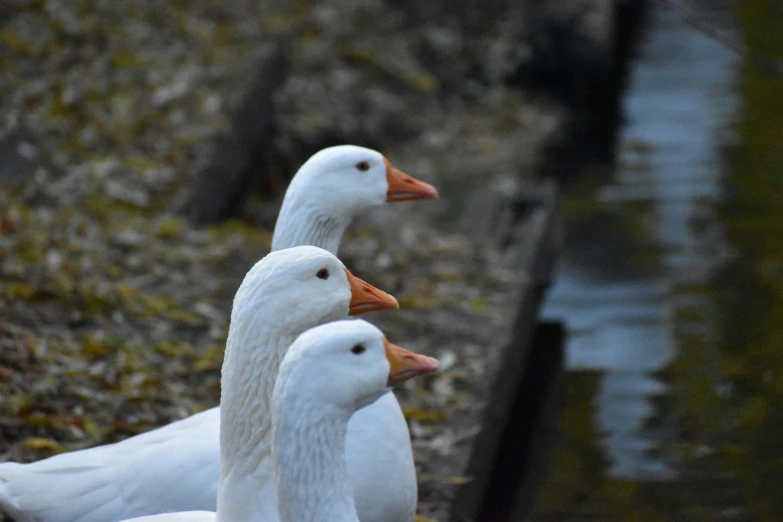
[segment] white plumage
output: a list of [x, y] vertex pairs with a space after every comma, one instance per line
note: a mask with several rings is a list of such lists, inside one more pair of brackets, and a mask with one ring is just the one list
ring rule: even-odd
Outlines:
[[[413, 353], [388, 343], [377, 328], [363, 320], [333, 322], [313, 328], [300, 335], [285, 355], [273, 393], [270, 462], [259, 462], [256, 468], [246, 466], [244, 479], [252, 481], [251, 476], [257, 473], [269, 474], [274, 485], [276, 513], [258, 512], [238, 517], [235, 502], [250, 501], [253, 492], [238, 495], [220, 502], [217, 513], [197, 512], [172, 513], [133, 519], [126, 522], [150, 522], [263, 521], [278, 520], [282, 522], [359, 522], [348, 474], [345, 449], [347, 426], [352, 415], [360, 408], [370, 405], [382, 396], [388, 395], [388, 386], [437, 370], [438, 364], [434, 359]], [[234, 445], [233, 451], [222, 451], [222, 458], [230, 463], [244, 452]], [[256, 429], [266, 431], [267, 426], [263, 419], [251, 415], [251, 421]], [[234, 410], [238, 404], [224, 398], [222, 407]], [[224, 420], [223, 429], [238, 435], [228, 420]], [[269, 491], [265, 489], [259, 492], [265, 502]], [[220, 489], [225, 487], [225, 466]]]
[[[219, 408], [214, 408], [167, 426], [112, 444], [59, 455], [31, 464], [0, 463], [0, 508], [20, 522], [109, 522], [159, 513], [198, 510], [214, 511], [220, 471], [219, 432]], [[316, 245], [336, 253], [342, 235], [354, 214], [388, 200], [423, 199], [438, 197], [433, 187], [406, 176], [390, 166], [380, 153], [356, 146], [340, 146], [322, 150], [306, 162], [291, 182], [276, 226], [273, 244], [275, 250], [300, 245]], [[393, 394], [388, 393], [372, 405], [357, 412], [349, 423], [346, 445], [349, 472], [359, 514], [363, 522], [403, 522], [413, 520], [417, 496], [416, 479], [409, 434], [401, 409]], [[273, 379], [277, 361], [271, 361], [267, 368]], [[341, 318], [340, 314], [323, 320]]]

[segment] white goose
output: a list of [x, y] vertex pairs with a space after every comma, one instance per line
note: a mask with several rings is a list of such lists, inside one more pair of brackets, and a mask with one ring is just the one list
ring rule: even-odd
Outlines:
[[344, 232], [354, 217], [364, 210], [388, 202], [431, 199], [439, 197], [436, 189], [431, 185], [416, 179], [398, 170], [379, 152], [352, 145], [343, 145], [324, 149], [313, 155], [299, 170], [289, 184], [276, 224], [272, 244], [272, 251], [302, 245], [314, 245], [325, 249], [336, 255]]
[[[388, 342], [379, 329], [362, 320], [346, 321], [329, 323], [313, 328], [300, 335], [289, 349], [281, 364], [272, 399], [271, 452], [271, 472], [275, 489], [277, 512], [280, 522], [358, 522], [346, 461], [345, 446], [349, 419], [357, 410], [373, 403], [388, 392], [388, 387], [417, 376], [435, 372], [438, 368], [437, 360], [410, 352]], [[133, 522], [195, 522], [208, 521], [259, 522], [278, 519], [272, 518], [228, 518], [226, 511], [235, 517], [238, 511], [222, 500], [216, 513], [190, 512], [166, 514], [137, 518]], [[255, 469], [244, 462], [248, 452], [243, 443], [229, 445], [230, 451], [222, 451], [221, 458], [225, 460], [224, 467], [237, 474], [267, 474], [270, 461], [260, 461]], [[246, 414], [252, 424], [251, 430], [269, 435], [268, 419], [251, 412]], [[225, 410], [243, 411], [248, 404], [236, 396], [231, 399], [224, 395], [221, 405]], [[224, 416], [222, 431], [236, 434]], [[263, 492], [262, 503], [267, 500], [268, 492]], [[261, 444], [270, 444], [266, 439]]]
[[[103, 522], [161, 513], [192, 510], [215, 511], [220, 472], [219, 445], [220, 409], [214, 408], [158, 429], [112, 444], [59, 455], [32, 464], [0, 463], [0, 508], [20, 522]], [[341, 237], [352, 216], [381, 202], [437, 198], [435, 189], [398, 171], [377, 151], [346, 145], [322, 150], [309, 159], [299, 170], [289, 186], [276, 226], [273, 242], [273, 250], [304, 244], [319, 246], [336, 253]], [[413, 519], [417, 496], [417, 487], [409, 434], [400, 406], [393, 394], [388, 393], [370, 407], [360, 410], [350, 421], [346, 446], [349, 472], [360, 517], [365, 522], [399, 522]]]
[[[29, 493], [22, 497], [23, 516], [32, 520], [79, 515], [85, 501], [106, 498], [106, 492], [92, 496], [83, 483], [87, 480], [98, 493], [107, 490], [122, 502], [102, 501], [103, 509], [91, 511], [89, 515], [92, 520], [120, 520], [140, 502], [153, 498], [162, 502], [194, 494], [190, 504], [201, 510], [215, 502], [198, 502], [198, 495], [215, 495], [217, 483], [210, 474], [216, 473], [221, 483], [220, 502], [234, 509], [223, 510], [226, 520], [252, 519], [275, 512], [270, 478], [261, 465], [268, 455], [269, 404], [280, 361], [295, 338], [308, 328], [364, 310], [397, 307], [396, 299], [352, 276], [335, 256], [317, 247], [303, 246], [271, 253], [251, 268], [235, 296], [223, 368], [221, 401], [232, 406], [215, 415], [205, 412], [142, 435], [111, 445], [113, 461], [96, 468], [99, 460], [89, 451], [62, 454], [47, 460], [56, 465], [24, 478], [29, 492], [41, 491], [35, 479], [52, 480], [46, 470], [55, 469], [60, 480], [55, 491], [48, 491], [43, 514], [35, 509], [42, 504]], [[269, 491], [268, 501], [261, 504], [259, 492]], [[213, 422], [228, 428], [219, 432]], [[216, 460], [211, 457], [214, 448], [219, 452]], [[204, 439], [202, 433], [207, 433], [216, 439]], [[55, 506], [52, 496], [60, 501]]]

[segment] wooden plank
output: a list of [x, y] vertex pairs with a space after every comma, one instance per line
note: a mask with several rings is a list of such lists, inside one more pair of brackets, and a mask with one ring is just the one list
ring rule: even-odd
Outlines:
[[472, 481], [459, 488], [449, 518], [455, 522], [476, 520], [483, 499], [488, 492], [502, 437], [510, 417], [513, 413], [513, 402], [522, 383], [533, 335], [536, 328], [543, 289], [550, 281], [557, 241], [556, 230], [556, 201], [552, 193], [543, 191], [532, 213], [541, 215], [533, 235], [521, 240], [519, 244], [529, 248], [527, 257], [520, 260], [520, 267], [534, 276], [520, 289], [521, 297], [516, 313], [511, 340], [498, 358], [493, 377], [486, 383], [491, 386], [489, 403], [479, 418], [480, 411], [475, 412], [476, 419], [481, 421], [481, 431], [474, 439], [469, 450], [470, 457], [460, 474], [471, 477]]
[[481, 509], [476, 519], [482, 522], [508, 522], [525, 520], [536, 501], [538, 491], [549, 472], [549, 457], [554, 443], [558, 417], [565, 389], [564, 349], [565, 329], [561, 322], [540, 322], [537, 326], [520, 388], [515, 400], [494, 467], [488, 492], [484, 497]]

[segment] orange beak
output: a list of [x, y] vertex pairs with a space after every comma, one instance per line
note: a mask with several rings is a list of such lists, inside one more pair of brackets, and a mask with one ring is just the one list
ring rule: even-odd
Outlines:
[[437, 190], [431, 185], [427, 183], [416, 179], [395, 168], [385, 157], [384, 162], [387, 168], [386, 176], [388, 185], [387, 198], [389, 202], [416, 200], [437, 199], [439, 196]]
[[417, 376], [430, 374], [436, 372], [439, 367], [439, 363], [436, 359], [409, 351], [391, 343], [385, 338], [383, 339], [387, 360], [389, 361], [390, 367], [389, 378], [387, 384], [389, 386], [395, 385]]
[[391, 295], [379, 289], [352, 275], [349, 270], [345, 269], [346, 275], [348, 279], [352, 295], [349, 310], [349, 315], [357, 315], [368, 312], [389, 309], [398, 309], [399, 305], [396, 299]]

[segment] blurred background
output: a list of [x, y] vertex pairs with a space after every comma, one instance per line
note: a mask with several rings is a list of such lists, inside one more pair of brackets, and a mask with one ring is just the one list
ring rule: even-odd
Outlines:
[[[528, 520], [687, 521], [783, 519], [783, 212], [783, 3], [778, 0], [499, 0], [330, 2], [218, 0], [0, 0], [0, 460], [28, 461], [126, 437], [215, 405], [231, 298], [248, 267], [268, 251], [271, 232], [287, 182], [309, 155], [326, 146], [349, 142], [379, 149], [406, 172], [437, 185], [443, 198], [416, 216], [448, 234], [465, 225], [466, 199], [502, 172], [528, 184], [550, 179], [558, 185], [565, 235], [541, 317], [566, 324], [565, 385], [549, 438], [547, 464], [527, 514]], [[359, 222], [348, 233], [345, 260], [363, 267], [362, 277], [393, 292], [412, 309], [434, 307], [440, 302], [377, 267], [407, 267], [400, 253], [372, 266], [361, 265], [364, 254], [394, 247], [394, 239], [366, 247], [369, 226]], [[434, 408], [452, 408], [412, 389], [403, 392], [426, 470], [427, 424], [443, 421]], [[426, 483], [420, 487], [423, 506], [449, 501]], [[366, 220], [382, 227], [389, 208]], [[399, 336], [428, 335], [413, 324]], [[402, 237], [406, 249], [418, 242]]]

